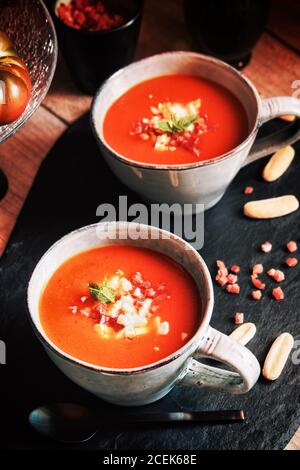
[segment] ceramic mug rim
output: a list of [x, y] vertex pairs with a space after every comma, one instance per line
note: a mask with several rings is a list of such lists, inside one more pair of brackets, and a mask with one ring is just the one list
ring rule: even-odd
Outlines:
[[[207, 265], [199, 253], [186, 241], [174, 234], [163, 229], [140, 223], [126, 222], [101, 222], [84, 226], [70, 232], [62, 237], [49, 247], [35, 266], [28, 283], [26, 300], [28, 316], [32, 327], [36, 335], [44, 347], [46, 347], [61, 358], [70, 363], [99, 373], [104, 373], [110, 375], [133, 375], [150, 371], [164, 366], [184, 355], [191, 350], [195, 350], [200, 343], [209, 326], [213, 310], [214, 302], [214, 295], [212, 281]], [[114, 223], [117, 227], [124, 226], [137, 226], [143, 229], [153, 229], [178, 241], [181, 245], [183, 250], [187, 248], [192, 251], [197, 263], [198, 268], [202, 271], [205, 285], [202, 289], [206, 289], [207, 296], [206, 305], [202, 311], [202, 317], [198, 327], [191, 339], [180, 348], [162, 359], [143, 366], [132, 368], [111, 368], [89, 363], [73, 356], [65, 352], [52, 342], [40, 324], [39, 326], [30, 308], [30, 300], [33, 295], [32, 286], [34, 277], [47, 258], [59, 245], [76, 236], [82, 232], [95, 229], [101, 225], [109, 225]], [[126, 239], [121, 241], [126, 243]]]
[[[180, 171], [213, 165], [235, 156], [240, 151], [244, 149], [255, 136], [258, 130], [259, 124], [260, 98], [258, 91], [251, 81], [239, 71], [222, 60], [209, 56], [195, 52], [185, 51], [169, 51], [152, 55], [146, 58], [138, 60], [120, 69], [114, 73], [107, 79], [101, 85], [96, 92], [92, 101], [90, 112], [90, 121], [93, 133], [97, 141], [109, 151], [109, 156], [127, 165], [138, 168], [157, 170], [164, 170], [168, 171], [173, 170]], [[154, 59], [159, 58], [166, 58], [174, 56], [178, 56], [179, 59], [184, 56], [204, 61], [227, 70], [234, 74], [239, 80], [245, 84], [252, 93], [256, 106], [256, 117], [253, 125], [246, 137], [241, 143], [225, 153], [210, 159], [192, 163], [180, 164], [162, 164], [138, 162], [127, 157], [121, 154], [108, 144], [98, 129], [97, 122], [95, 115], [96, 104], [101, 94], [105, 92], [106, 87], [116, 78], [117, 78], [125, 72], [133, 71], [138, 64], [150, 62]]]

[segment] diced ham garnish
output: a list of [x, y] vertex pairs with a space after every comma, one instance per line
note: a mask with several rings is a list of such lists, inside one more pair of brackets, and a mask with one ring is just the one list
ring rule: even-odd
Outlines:
[[141, 286], [143, 283], [144, 282], [142, 276], [140, 272], [137, 272], [133, 274], [131, 278], [132, 283], [136, 285]]
[[102, 314], [106, 314], [108, 309], [108, 307], [104, 304], [100, 302], [99, 302], [94, 305], [92, 310], [97, 312], [102, 315]]
[[266, 285], [256, 277], [254, 276], [256, 275], [251, 275], [251, 280], [253, 285], [258, 289], [265, 289]]
[[152, 288], [151, 287], [151, 282], [149, 281], [145, 281], [143, 284], [143, 288], [148, 289]]
[[239, 325], [244, 323], [244, 314], [239, 312], [236, 312], [235, 314], [235, 318], [234, 320], [235, 324]]
[[228, 275], [228, 271], [226, 267], [224, 262], [220, 260], [217, 260], [217, 266], [218, 268], [221, 272], [221, 274], [226, 276]]
[[217, 274], [215, 278], [216, 282], [218, 282], [222, 287], [226, 285], [227, 283], [227, 276], [223, 276], [219, 274]]
[[226, 287], [227, 292], [233, 294], [239, 294], [240, 292], [240, 286], [237, 284], [228, 284]]
[[266, 273], [271, 277], [277, 282], [282, 282], [285, 278], [285, 277], [284, 273], [280, 270], [272, 268]]
[[261, 250], [266, 253], [269, 253], [272, 249], [272, 244], [268, 241], [264, 242], [261, 246]]
[[252, 186], [246, 186], [244, 189], [244, 193], [245, 195], [249, 195], [253, 193], [254, 189]]
[[285, 277], [284, 273], [280, 270], [275, 270], [275, 272], [273, 276], [273, 279], [277, 282], [282, 282], [285, 278]]
[[152, 288], [150, 288], [145, 291], [145, 296], [149, 298], [154, 298], [156, 295], [156, 291]]
[[238, 277], [237, 275], [233, 274], [228, 274], [227, 279], [227, 283], [229, 284], [233, 284], [237, 283]]
[[277, 287], [272, 290], [272, 294], [274, 298], [278, 301], [280, 301], [284, 299], [284, 293], [282, 289], [280, 288], [282, 287]]
[[85, 301], [89, 298], [86, 296], [82, 296], [80, 299], [82, 303], [87, 302]]
[[219, 260], [217, 260], [217, 264], [218, 270], [217, 274], [215, 278], [218, 283], [222, 286], [226, 285], [227, 283], [228, 270], [227, 269], [223, 261]]
[[289, 241], [287, 244], [287, 248], [289, 252], [293, 252], [297, 251], [297, 243], [294, 241]]
[[240, 266], [236, 265], [232, 265], [230, 269], [232, 272], [236, 274], [240, 272]]
[[260, 300], [262, 297], [262, 292], [259, 290], [255, 290], [254, 292], [253, 290], [251, 294], [253, 299], [256, 300]]
[[256, 264], [253, 266], [252, 273], [254, 275], [258, 275], [262, 273], [263, 273], [264, 269], [262, 264]]
[[298, 259], [294, 257], [291, 257], [287, 258], [285, 262], [287, 265], [287, 266], [291, 267], [295, 267], [298, 263]]

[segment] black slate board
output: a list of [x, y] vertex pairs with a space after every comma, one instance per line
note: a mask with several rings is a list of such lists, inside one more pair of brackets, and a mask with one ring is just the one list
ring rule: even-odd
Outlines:
[[[0, 367], [0, 394], [2, 410], [1, 419], [9, 414], [11, 427], [6, 432], [6, 446], [17, 449], [54, 449], [63, 447], [39, 436], [27, 426], [26, 418], [29, 410], [37, 405], [58, 401], [75, 401], [89, 404], [100, 410], [112, 406], [96, 399], [72, 383], [52, 364], [32, 331], [27, 318], [25, 296], [27, 282], [36, 263], [45, 250], [62, 235], [76, 228], [96, 221], [96, 207], [103, 202], [117, 202], [119, 194], [128, 194], [128, 203], [139, 201], [137, 196], [130, 192], [112, 175], [100, 155], [91, 133], [87, 115], [73, 125], [56, 144], [42, 165], [0, 264], [0, 339], [5, 340], [7, 348], [7, 365]], [[287, 272], [287, 281], [283, 283], [287, 300], [276, 302], [270, 298], [271, 281], [262, 301], [256, 304], [249, 296], [251, 289], [247, 272], [252, 264], [263, 261], [266, 268], [281, 265], [286, 256], [283, 245], [290, 239], [299, 239], [299, 212], [278, 220], [268, 221], [245, 220], [241, 211], [242, 204], [251, 198], [242, 194], [245, 185], [254, 185], [256, 199], [287, 193], [294, 193], [300, 198], [299, 176], [300, 160], [296, 158], [292, 167], [277, 183], [265, 184], [260, 176], [265, 161], [259, 161], [242, 170], [231, 185], [222, 201], [205, 215], [205, 243], [201, 253], [213, 274], [216, 258], [223, 258], [227, 264], [236, 262], [245, 266], [241, 278], [242, 294], [238, 297], [225, 294], [219, 286], [215, 286], [216, 299], [212, 325], [228, 334], [233, 329], [232, 316], [235, 311], [244, 311], [247, 321], [252, 321], [258, 326], [258, 333], [249, 345], [261, 362], [271, 342], [281, 331], [288, 331], [300, 339], [298, 306], [300, 301], [299, 278], [300, 266]], [[230, 408], [243, 408], [247, 418], [244, 424], [209, 426], [161, 427], [107, 429], [87, 443], [72, 447], [83, 449], [277, 449], [285, 447], [300, 423], [299, 394], [299, 366], [290, 362], [281, 378], [273, 383], [266, 383], [262, 378], [249, 394], [241, 396], [232, 396], [220, 392], [204, 390], [189, 390], [178, 386], [163, 400], [146, 408], [150, 410], [171, 410], [183, 408], [198, 410]], [[259, 251], [259, 244], [266, 240], [273, 241], [273, 253], [267, 256]]]

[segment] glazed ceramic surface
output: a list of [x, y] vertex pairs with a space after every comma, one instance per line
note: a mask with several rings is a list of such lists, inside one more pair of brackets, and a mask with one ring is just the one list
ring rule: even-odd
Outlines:
[[[91, 225], [77, 230], [64, 237], [51, 247], [39, 262], [34, 271], [29, 284], [27, 301], [31, 322], [36, 333], [52, 360], [70, 379], [85, 389], [105, 400], [119, 405], [134, 406], [142, 405], [156, 401], [165, 395], [178, 383], [196, 387], [205, 386], [222, 389], [232, 393], [246, 393], [256, 382], [260, 373], [260, 367], [254, 355], [246, 348], [209, 326], [213, 308], [213, 288], [209, 272], [202, 258], [193, 248], [180, 238], [168, 232], [144, 225], [122, 222], [113, 222]], [[39, 319], [39, 302], [41, 293], [49, 278], [64, 260], [81, 251], [107, 243], [112, 244], [126, 244], [148, 248], [165, 254], [181, 264], [192, 276], [197, 284], [202, 304], [202, 312], [199, 312], [199, 327], [192, 339], [177, 351], [162, 360], [146, 366], [130, 369], [112, 369], [89, 364], [73, 357], [59, 349], [45, 334]], [[197, 359], [202, 356], [210, 357], [229, 365], [235, 372], [225, 370], [201, 364]]]
[[[177, 202], [181, 204], [194, 204], [193, 212], [199, 212], [204, 209], [209, 209], [220, 200], [229, 184], [242, 166], [275, 150], [280, 146], [293, 142], [300, 136], [299, 132], [285, 141], [277, 142], [267, 141], [263, 149], [251, 151], [259, 128], [264, 122], [284, 114], [292, 114], [300, 116], [300, 102], [296, 98], [288, 97], [279, 97], [262, 100], [253, 84], [235, 69], [223, 62], [210, 57], [190, 52], [170, 52], [153, 56], [135, 63], [115, 73], [98, 91], [93, 101], [91, 113], [91, 125], [103, 156], [112, 170], [121, 181], [143, 197], [150, 201], [172, 204]], [[182, 165], [162, 165], [137, 163], [119, 154], [111, 147], [106, 142], [103, 135], [103, 122], [107, 111], [113, 102], [130, 88], [144, 80], [157, 76], [181, 73], [199, 76], [211, 80], [224, 86], [229, 90], [240, 100], [247, 114], [249, 125], [248, 137], [238, 147], [216, 159]]]

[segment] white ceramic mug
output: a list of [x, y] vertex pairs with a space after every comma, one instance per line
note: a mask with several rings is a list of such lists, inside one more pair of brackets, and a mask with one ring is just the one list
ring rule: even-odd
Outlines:
[[[106, 401], [121, 405], [134, 406], [147, 404], [162, 398], [178, 383], [185, 384], [196, 388], [203, 385], [227, 391], [231, 393], [244, 393], [251, 389], [260, 375], [260, 366], [254, 355], [246, 348], [220, 332], [209, 326], [213, 309], [214, 298], [212, 282], [207, 266], [199, 254], [189, 245], [176, 235], [145, 225], [122, 222], [113, 222], [90, 225], [77, 230], [65, 236], [52, 246], [41, 259], [34, 270], [28, 288], [28, 307], [33, 328], [50, 357], [63, 373], [80, 386]], [[90, 364], [69, 355], [55, 345], [44, 331], [39, 318], [39, 302], [41, 293], [50, 276], [65, 260], [81, 251], [107, 243], [112, 244], [126, 244], [148, 248], [163, 253], [178, 262], [191, 274], [197, 285], [202, 305], [202, 312], [199, 312], [199, 326], [193, 337], [181, 348], [162, 360], [142, 367], [127, 369], [114, 369]], [[206, 365], [198, 361], [201, 356], [208, 357], [224, 363], [235, 371], [231, 371]], [[129, 234], [131, 229], [140, 234], [134, 240]]]
[[[300, 136], [300, 127], [298, 121], [280, 135], [254, 143], [258, 130], [265, 122], [282, 115], [290, 114], [300, 117], [300, 101], [292, 97], [276, 97], [261, 99], [255, 87], [248, 79], [235, 69], [227, 64], [214, 58], [191, 52], [169, 52], [156, 55], [136, 62], [120, 70], [110, 77], [96, 93], [91, 110], [91, 125], [102, 154], [113, 172], [123, 183], [149, 201], [172, 204], [177, 202], [181, 204], [203, 204], [206, 210], [215, 205], [222, 197], [226, 189], [241, 167], [276, 150], [280, 147], [295, 142]], [[144, 80], [157, 76], [171, 74], [188, 74], [202, 77], [224, 86], [238, 98], [246, 112], [249, 125], [248, 135], [242, 143], [222, 156], [207, 161], [176, 165], [165, 165], [138, 163], [118, 153], [106, 142], [103, 133], [103, 122], [107, 111], [113, 102], [130, 88]]]

